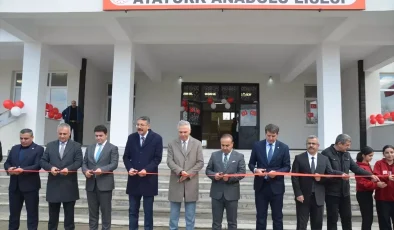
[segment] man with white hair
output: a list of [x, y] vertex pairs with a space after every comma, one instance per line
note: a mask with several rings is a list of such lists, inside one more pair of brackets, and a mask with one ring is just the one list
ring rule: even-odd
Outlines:
[[179, 137], [168, 144], [167, 164], [171, 171], [169, 186], [168, 198], [170, 202], [170, 215], [169, 230], [177, 230], [180, 213], [181, 203], [185, 201], [185, 210], [186, 230], [193, 230], [195, 223], [196, 201], [198, 200], [199, 194], [199, 178], [198, 174], [204, 165], [204, 160], [202, 150], [202, 145], [200, 141], [190, 136], [191, 131], [191, 127], [188, 121], [181, 120], [178, 124], [178, 133]]

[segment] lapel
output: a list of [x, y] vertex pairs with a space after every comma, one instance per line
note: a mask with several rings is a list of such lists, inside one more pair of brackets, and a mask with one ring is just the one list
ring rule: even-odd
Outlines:
[[141, 146], [141, 148], [144, 148], [149, 142], [153, 140], [153, 137], [152, 132], [154, 132], [150, 129], [149, 128], [148, 133], [144, 142], [142, 146], [140, 145], [140, 138], [141, 138], [139, 134], [138, 135], [138, 142], [139, 146]]
[[274, 149], [272, 158], [271, 159], [270, 164], [272, 161], [273, 163], [275, 159], [278, 155], [279, 149], [280, 151], [280, 146], [278, 145], [280, 145], [278, 141], [276, 141], [275, 145], [275, 149]]
[[189, 136], [189, 140], [187, 146], [187, 150], [185, 154], [185, 156], [187, 156], [191, 150], [192, 148], [192, 146], [194, 143], [193, 139]]
[[300, 162], [305, 162], [306, 165], [305, 166], [306, 170], [307, 168], [307, 173], [309, 173], [310, 175], [311, 171], [311, 167], [309, 161], [308, 153], [306, 151], [303, 155], [302, 153], [302, 161]]
[[[321, 153], [317, 153], [317, 161], [316, 165], [315, 172], [318, 173], [320, 172], [322, 167], [323, 167], [323, 163], [322, 158], [320, 154]], [[322, 173], [326, 172], [324, 171], [326, 170], [322, 170]]]
[[91, 160], [95, 165], [96, 163], [94, 156], [96, 144], [94, 145], [89, 146], [89, 150], [88, 154], [89, 152], [88, 158], [89, 156]]
[[[66, 145], [65, 148], [63, 155], [63, 159], [64, 159], [67, 154], [72, 148], [72, 140], [68, 140]], [[60, 147], [60, 141], [58, 141], [57, 148], [58, 146], [57, 153], [58, 151], [58, 156], [61, 161], [62, 159], [60, 159], [60, 151], [59, 153]]]
[[[267, 141], [265, 139], [262, 143], [263, 147], [262, 145], [263, 151], [262, 150], [263, 154], [263, 157], [262, 155], [263, 162], [266, 162], [268, 166], [268, 161], [267, 154], [268, 154], [266, 150]], [[272, 159], [271, 160], [272, 162]]]
[[109, 146], [108, 140], [107, 143], [106, 143], [101, 151], [100, 155], [97, 161], [97, 163], [100, 161], [104, 154], [106, 154], [109, 150], [110, 147]]

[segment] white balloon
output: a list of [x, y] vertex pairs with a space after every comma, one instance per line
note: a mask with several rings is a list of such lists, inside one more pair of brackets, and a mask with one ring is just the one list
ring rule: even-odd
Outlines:
[[226, 99], [222, 99], [221, 101], [224, 105], [225, 103], [226, 105], [227, 101]]
[[184, 111], [184, 107], [182, 105], [180, 108], [181, 113], [182, 112]]
[[225, 106], [226, 109], [230, 109], [231, 105], [228, 103], [226, 103]]
[[17, 117], [21, 115], [21, 108], [20, 108], [16, 106], [15, 106], [11, 109], [11, 113], [12, 115]]
[[214, 103], [212, 103], [211, 106], [212, 109], [216, 109], [216, 104]]

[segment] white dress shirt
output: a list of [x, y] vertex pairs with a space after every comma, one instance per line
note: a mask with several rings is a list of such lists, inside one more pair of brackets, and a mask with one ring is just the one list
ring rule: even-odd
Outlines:
[[[100, 146], [97, 142], [95, 149], [94, 155], [94, 159], [96, 159], [96, 156], [98, 151], [100, 147]], [[101, 151], [102, 151], [104, 147], [107, 142], [107, 140], [102, 144]]]
[[314, 156], [312, 155], [308, 152], [307, 151], [309, 162], [310, 168], [312, 165], [312, 157], [314, 157], [315, 168], [316, 170], [317, 164], [317, 154], [318, 156], [317, 152]]

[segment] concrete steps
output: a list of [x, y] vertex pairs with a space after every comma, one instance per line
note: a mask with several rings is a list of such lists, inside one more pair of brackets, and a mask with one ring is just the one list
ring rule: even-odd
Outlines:
[[[155, 199], [154, 206], [155, 230], [168, 229], [169, 213], [168, 191], [170, 170], [168, 168], [166, 162], [167, 152], [165, 148], [163, 155], [163, 160], [159, 167], [159, 194]], [[120, 157], [118, 168], [115, 172], [120, 173], [115, 175], [115, 189], [113, 195], [113, 207], [112, 216], [114, 225], [128, 225], [128, 196], [126, 195], [127, 173], [123, 163], [122, 157]], [[211, 181], [205, 174], [205, 168], [211, 154], [214, 150], [204, 150], [204, 160], [205, 164], [199, 175], [200, 179], [200, 189], [199, 193], [200, 199], [197, 203], [196, 229], [211, 229], [212, 216], [211, 203], [209, 192], [211, 185]], [[256, 217], [254, 199], [253, 181], [254, 176], [244, 178], [241, 182], [241, 199], [239, 203], [238, 222], [239, 220], [239, 229], [255, 229], [255, 221]], [[286, 192], [284, 198], [284, 224], [285, 229], [294, 230], [296, 226], [295, 201], [290, 177], [285, 177], [285, 182]], [[81, 198], [77, 201], [75, 209], [76, 222], [81, 223], [88, 223], [88, 211], [85, 187], [85, 178], [82, 173], [78, 173], [78, 180]], [[9, 177], [3, 173], [0, 176], [0, 219], [8, 220], [8, 191]], [[48, 207], [45, 198], [47, 179], [47, 173], [40, 173], [42, 188], [40, 191], [40, 220], [46, 221], [48, 217]], [[351, 179], [351, 193], [354, 227], [359, 230], [361, 223], [361, 217], [358, 204], [355, 195], [355, 180]], [[180, 229], [184, 229], [185, 225], [184, 218], [184, 210], [181, 208]], [[250, 157], [250, 150], [248, 151], [241, 151], [245, 156], [246, 165]], [[140, 225], [143, 226], [143, 209], [141, 204], [140, 215]], [[304, 151], [291, 151], [291, 160], [293, 160], [295, 155]], [[272, 229], [271, 217], [269, 216], [268, 229]], [[378, 229], [376, 215], [373, 229]], [[224, 215], [223, 228], [226, 229], [226, 218]], [[26, 218], [24, 210], [22, 219]], [[123, 155], [123, 149], [120, 149], [120, 154]], [[251, 173], [247, 167], [246, 173]], [[355, 157], [356, 153], [352, 153], [352, 157]], [[0, 167], [3, 168], [3, 163]]]

